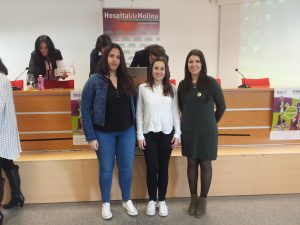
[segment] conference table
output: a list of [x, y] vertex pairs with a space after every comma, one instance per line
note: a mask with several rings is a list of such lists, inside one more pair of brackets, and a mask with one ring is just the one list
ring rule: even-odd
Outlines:
[[[98, 163], [94, 151], [86, 150], [88, 146], [74, 146], [72, 140], [70, 90], [64, 89], [60, 90], [30, 91], [15, 91], [14, 96], [23, 153], [17, 162], [19, 166], [22, 179], [22, 190], [28, 203], [70, 202], [87, 201], [98, 201], [100, 198], [98, 182]], [[272, 117], [273, 97], [274, 89], [223, 89], [227, 106], [224, 116], [219, 123], [219, 143], [218, 160], [213, 162], [214, 169], [213, 182], [210, 192], [212, 196], [268, 194], [299, 193], [300, 187], [299, 177], [300, 173], [299, 162], [300, 158], [299, 145], [285, 145], [293, 143], [299, 144], [299, 140], [271, 141], [269, 137]], [[190, 195], [186, 174], [186, 158], [181, 156], [180, 146], [173, 150], [169, 166], [169, 184], [167, 197], [186, 197]], [[147, 199], [146, 177], [144, 157], [136, 156], [133, 165], [132, 199]], [[111, 199], [121, 199], [120, 191], [118, 187], [117, 169], [115, 169], [111, 194]], [[10, 198], [7, 194], [4, 202]]]
[[[18, 125], [20, 135], [22, 151], [59, 150], [82, 149], [88, 148], [85, 146], [79, 146], [73, 145], [72, 136], [70, 90], [63, 89], [57, 90], [31, 91], [15, 91], [14, 96]], [[272, 121], [273, 95], [274, 90], [269, 88], [256, 89], [223, 89], [227, 108], [225, 113], [219, 124], [219, 145], [245, 145], [268, 144], [296, 143], [300, 143], [300, 140], [274, 141], [269, 138]]]

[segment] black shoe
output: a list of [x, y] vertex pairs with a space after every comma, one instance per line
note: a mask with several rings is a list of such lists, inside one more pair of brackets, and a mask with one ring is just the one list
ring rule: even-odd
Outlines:
[[197, 194], [192, 194], [191, 197], [190, 204], [188, 210], [188, 214], [190, 215], [194, 215], [196, 214], [197, 206], [198, 197]]
[[3, 223], [4, 216], [1, 210], [1, 206], [3, 198], [4, 190], [4, 182], [5, 182], [4, 178], [0, 177], [0, 225], [4, 224]]
[[5, 205], [3, 205], [3, 208], [8, 209], [10, 209], [16, 206], [20, 206], [21, 208], [23, 205], [25, 200], [23, 195], [21, 192], [20, 187], [20, 183], [21, 183], [19, 174], [18, 170], [19, 168], [16, 164], [15, 167], [12, 169], [8, 170], [4, 170], [9, 182], [11, 190], [11, 199], [9, 203]]
[[199, 197], [198, 202], [198, 204], [196, 212], [196, 217], [199, 218], [203, 217], [205, 215], [207, 202], [207, 198], [205, 197]]
[[23, 194], [22, 196], [22, 192], [20, 195], [16, 196], [12, 196], [12, 197], [9, 203], [5, 205], [3, 205], [3, 208], [6, 209], [10, 209], [16, 206], [23, 207], [24, 202], [25, 200]]

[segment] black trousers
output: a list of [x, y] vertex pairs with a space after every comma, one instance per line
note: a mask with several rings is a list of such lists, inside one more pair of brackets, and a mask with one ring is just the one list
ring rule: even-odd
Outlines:
[[2, 178], [2, 169], [6, 171], [11, 170], [15, 168], [15, 164], [14, 166], [13, 160], [11, 160], [0, 157], [0, 178]]
[[171, 143], [173, 136], [173, 131], [169, 134], [165, 134], [161, 132], [156, 133], [152, 132], [148, 132], [150, 133], [145, 134], [146, 147], [144, 153], [147, 169], [147, 184], [149, 200], [157, 201], [157, 188], [158, 190], [159, 201], [164, 201], [165, 199], [168, 183], [168, 174], [169, 160], [172, 152]]

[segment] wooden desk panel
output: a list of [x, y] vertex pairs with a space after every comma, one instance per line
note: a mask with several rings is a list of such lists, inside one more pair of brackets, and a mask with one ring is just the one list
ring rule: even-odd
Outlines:
[[238, 129], [230, 130], [232, 129], [225, 130], [219, 129], [219, 145], [246, 145], [269, 144], [267, 145], [287, 143], [292, 144], [300, 144], [300, 140], [291, 140], [287, 141], [277, 140], [270, 140], [269, 136], [270, 134], [270, 128], [266, 128], [262, 129]]
[[72, 138], [71, 111], [70, 94], [70, 90], [61, 90], [28, 91], [18, 91], [14, 92], [14, 99], [16, 108], [18, 127], [20, 133], [21, 145], [23, 151], [55, 150], [73, 149]]
[[274, 90], [272, 89], [267, 88], [263, 89], [253, 89], [249, 88], [251, 89], [225, 89], [223, 90], [227, 107], [228, 108], [272, 108], [273, 106], [273, 100]]
[[[84, 146], [72, 146], [70, 95], [70, 90], [47, 90], [45, 91], [20, 91], [14, 92], [18, 123], [23, 151], [38, 150], [53, 150], [74, 149], [87, 148]], [[220, 134], [219, 141], [219, 145], [239, 145], [268, 144], [300, 143], [298, 140], [292, 141], [270, 141], [269, 138], [272, 119], [273, 97], [274, 89], [225, 89], [224, 92], [227, 108], [223, 118], [218, 125]]]
[[72, 130], [71, 119], [71, 115], [65, 114], [34, 114], [32, 115], [17, 115], [17, 117], [19, 132], [31, 132], [50, 131], [70, 131]]
[[16, 109], [17, 112], [49, 112], [66, 111], [70, 111], [70, 96], [66, 95], [56, 96], [45, 96], [41, 97], [41, 96], [36, 95], [34, 96], [15, 96], [14, 101], [15, 101]]
[[53, 140], [50, 139], [46, 140], [41, 140], [25, 141], [21, 141], [21, 145], [22, 151], [42, 151], [47, 150], [47, 151], [51, 150], [55, 151], [60, 150], [68, 150], [73, 149], [73, 143], [72, 139], [67, 140], [63, 140], [55, 139]]
[[272, 111], [270, 110], [264, 111], [260, 111], [248, 110], [248, 109], [244, 111], [226, 111], [223, 116], [218, 125], [220, 127], [239, 127], [258, 126], [269, 126], [272, 122]]
[[238, 145], [277, 144], [300, 143], [300, 140], [285, 140], [271, 141], [269, 137], [271, 129], [273, 110], [273, 101], [274, 89], [262, 88], [253, 89], [227, 89], [223, 90], [227, 108], [225, 113], [218, 125], [219, 129], [219, 145]]
[[72, 139], [72, 135], [71, 131], [68, 133], [28, 133], [21, 133], [20, 135], [20, 139], [23, 140], [28, 140], [45, 139]]

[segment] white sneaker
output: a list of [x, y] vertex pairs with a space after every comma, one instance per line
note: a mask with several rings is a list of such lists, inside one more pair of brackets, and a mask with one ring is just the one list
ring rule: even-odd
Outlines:
[[126, 210], [128, 215], [132, 216], [136, 216], [138, 215], [138, 211], [137, 210], [133, 204], [131, 200], [126, 201], [128, 202], [123, 202], [122, 204], [124, 209], [125, 208]]
[[149, 216], [154, 216], [156, 213], [157, 202], [152, 200], [150, 200], [147, 207], [146, 214]]
[[159, 215], [163, 217], [169, 216], [168, 215], [168, 208], [165, 201], [159, 201], [158, 205], [159, 209]]
[[103, 203], [102, 206], [102, 218], [106, 220], [111, 219], [112, 217], [112, 215], [110, 207], [110, 203]]

